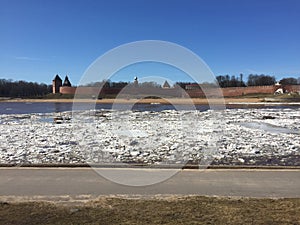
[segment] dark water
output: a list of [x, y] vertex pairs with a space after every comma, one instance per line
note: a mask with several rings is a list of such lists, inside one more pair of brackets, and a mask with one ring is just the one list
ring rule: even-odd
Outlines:
[[[0, 114], [18, 114], [41, 113], [47, 113], [58, 112], [71, 111], [74, 109], [79, 110], [102, 109], [109, 109], [126, 110], [149, 111], [177, 110], [192, 110], [196, 108], [197, 110], [204, 111], [210, 109], [210, 105], [197, 105], [193, 106], [185, 105], [178, 105], [156, 104], [137, 104], [133, 105], [125, 104], [96, 104], [96, 108], [94, 104], [84, 103], [76, 103], [73, 109], [73, 103], [53, 103], [49, 102], [45, 103], [6, 102], [5, 102], [0, 102]], [[272, 109], [281, 108], [299, 108], [300, 106], [290, 105], [284, 106], [286, 105], [228, 105], [225, 107], [229, 109], [242, 108], [274, 108]], [[223, 109], [223, 107], [214, 106], [213, 109]]]

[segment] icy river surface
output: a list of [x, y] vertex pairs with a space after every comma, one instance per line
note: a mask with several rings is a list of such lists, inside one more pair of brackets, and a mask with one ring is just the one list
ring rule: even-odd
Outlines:
[[0, 164], [69, 163], [91, 163], [95, 164], [112, 163], [172, 164], [183, 164], [187, 162], [197, 164], [254, 165], [290, 165], [295, 166], [300, 165], [300, 108], [249, 108], [241, 109], [178, 111], [169, 109], [153, 110], [141, 110], [116, 111], [108, 109], [57, 112], [21, 113], [0, 113]]

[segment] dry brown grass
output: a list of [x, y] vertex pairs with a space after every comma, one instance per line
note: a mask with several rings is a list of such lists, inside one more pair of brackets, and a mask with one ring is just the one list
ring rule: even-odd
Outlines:
[[0, 224], [94, 224], [273, 224], [300, 224], [300, 199], [259, 199], [237, 198], [195, 197], [180, 197], [182, 198], [158, 199], [135, 199], [113, 198], [102, 198], [96, 201], [90, 202], [80, 205], [61, 205], [53, 203], [40, 202], [32, 203], [27, 202], [19, 203], [0, 203]]

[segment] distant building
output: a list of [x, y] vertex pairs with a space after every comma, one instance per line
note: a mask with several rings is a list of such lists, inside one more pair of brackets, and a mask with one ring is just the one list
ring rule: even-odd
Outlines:
[[60, 93], [61, 93], [60, 87], [61, 89], [62, 85], [64, 87], [70, 87], [72, 86], [70, 81], [69, 80], [68, 76], [66, 76], [63, 83], [62, 84], [62, 80], [59, 75], [56, 75], [52, 82], [52, 92], [53, 94]]
[[[165, 81], [161, 88], [145, 88], [143, 87], [139, 88], [138, 79], [136, 76], [133, 83], [135, 88], [133, 88], [129, 94], [133, 96], [143, 95], [144, 96], [149, 95], [153, 96], [153, 93], [164, 96], [181, 97], [219, 97], [217, 93], [221, 90], [214, 86], [208, 86], [203, 88], [203, 84], [200, 85], [196, 83], [188, 84], [185, 85], [185, 88], [178, 88], [181, 86], [171, 88], [169, 83]], [[73, 87], [70, 82], [68, 76], [66, 76], [63, 83], [59, 75], [56, 75], [52, 82], [53, 87], [52, 89], [54, 94], [58, 93], [64, 95], [72, 95], [76, 94], [79, 96], [96, 98], [100, 96], [117, 96], [121, 92], [123, 87], [111, 88], [113, 87], [105, 87], [101, 88], [94, 86], [87, 86]], [[261, 86], [233, 87], [221, 88], [224, 97], [232, 97], [255, 94], [275, 94], [273, 93], [279, 94], [287, 92], [300, 93], [300, 85], [282, 85], [274, 84], [276, 85]]]
[[171, 88], [170, 84], [166, 81], [165, 81], [162, 87], [162, 88], [167, 89]]
[[60, 88], [62, 85], [62, 79], [58, 76], [60, 75], [56, 75], [52, 82], [52, 92], [53, 94], [58, 93], [60, 93]]
[[134, 81], [133, 83], [136, 88], [138, 85], [138, 78], [136, 77], [135, 76]]
[[284, 92], [282, 88], [278, 88], [274, 93], [274, 95], [283, 94]]

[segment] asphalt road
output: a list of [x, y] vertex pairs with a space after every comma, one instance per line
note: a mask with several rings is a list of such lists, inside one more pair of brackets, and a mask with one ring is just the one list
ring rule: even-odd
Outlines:
[[243, 170], [239, 169], [227, 170], [214, 169], [204, 170], [181, 170], [173, 176], [166, 180], [152, 185], [142, 186], [129, 186], [115, 183], [102, 177], [103, 175], [116, 181], [126, 182], [137, 185], [142, 185], [147, 183], [165, 179], [176, 172], [175, 170], [147, 169], [97, 169], [102, 176], [90, 168], [0, 168], [0, 196], [10, 198], [34, 197], [38, 196], [42, 197], [67, 196], [74, 198], [89, 198], [102, 195], [137, 195], [141, 196], [168, 195], [197, 195], [220, 196], [270, 197], [300, 197], [300, 170]]

